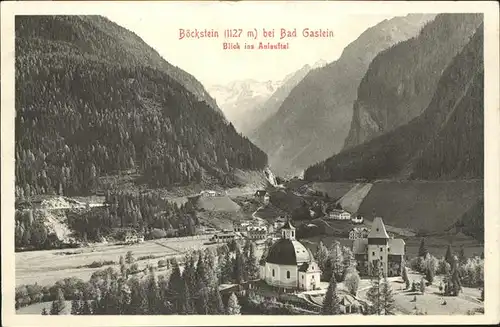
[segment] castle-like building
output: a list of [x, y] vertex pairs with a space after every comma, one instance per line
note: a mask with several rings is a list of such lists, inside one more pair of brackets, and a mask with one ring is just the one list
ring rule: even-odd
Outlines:
[[269, 250], [266, 258], [260, 264], [260, 278], [270, 285], [285, 290], [313, 290], [319, 288], [320, 284], [320, 276], [321, 272], [318, 265], [315, 261], [311, 251], [298, 241], [296, 239], [296, 231], [288, 219], [281, 229], [281, 238], [272, 245]]
[[382, 218], [376, 217], [373, 222], [371, 229], [366, 238], [361, 238], [353, 240], [353, 251], [357, 264], [358, 269], [362, 275], [372, 275], [376, 267], [382, 269], [383, 274], [389, 276], [399, 276], [404, 262], [405, 248], [405, 244], [404, 240], [391, 238], [386, 231]]

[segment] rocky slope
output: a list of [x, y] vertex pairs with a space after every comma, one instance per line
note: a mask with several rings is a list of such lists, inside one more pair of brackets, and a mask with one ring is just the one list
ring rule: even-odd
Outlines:
[[398, 17], [384, 21], [368, 29], [354, 41], [346, 47], [338, 60], [329, 64], [323, 68], [312, 71], [292, 90], [279, 109], [277, 113], [264, 122], [250, 137], [259, 147], [268, 153], [271, 167], [279, 175], [296, 174], [311, 164], [325, 159], [341, 149], [348, 132], [352, 117], [352, 106], [355, 99], [357, 88], [371, 61], [379, 52], [399, 42], [415, 36], [426, 22], [435, 15], [412, 14], [405, 17]]
[[435, 91], [436, 85], [444, 69], [455, 55], [461, 50], [482, 20], [481, 14], [439, 14], [435, 20], [427, 24], [417, 36], [393, 46], [377, 55], [370, 65], [358, 88], [358, 95], [353, 107], [353, 117], [350, 130], [345, 142], [344, 149], [363, 143], [405, 124], [422, 113], [429, 104]]
[[327, 63], [320, 61], [313, 66], [305, 65], [298, 70], [287, 75], [283, 80], [277, 81], [268, 81], [262, 82], [250, 79], [246, 80], [232, 82], [226, 85], [214, 85], [209, 87], [209, 91], [214, 97], [222, 109], [229, 121], [231, 121], [237, 130], [245, 135], [249, 135], [269, 117], [275, 113], [293, 88], [308, 74], [310, 70], [324, 66]]
[[483, 27], [482, 23], [467, 44], [445, 69], [438, 83], [431, 101], [424, 113], [405, 125], [362, 144], [348, 149], [306, 170], [305, 178], [309, 180], [352, 180], [360, 178], [373, 179], [389, 178], [406, 179], [444, 180], [467, 179], [484, 179], [484, 173], [484, 134], [484, 106]]

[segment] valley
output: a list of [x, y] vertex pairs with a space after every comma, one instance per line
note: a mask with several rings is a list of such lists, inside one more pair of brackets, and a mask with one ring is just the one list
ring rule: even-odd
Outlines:
[[481, 14], [410, 14], [380, 21], [344, 44], [337, 60], [305, 65], [280, 79], [260, 81], [243, 76], [227, 84], [202, 84], [191, 74], [172, 64], [133, 32], [102, 16], [21, 16], [16, 19], [16, 76], [15, 213], [14, 220], [16, 308], [19, 313], [34, 313], [66, 314], [69, 300], [72, 314], [409, 314], [484, 314], [484, 98], [483, 27]]

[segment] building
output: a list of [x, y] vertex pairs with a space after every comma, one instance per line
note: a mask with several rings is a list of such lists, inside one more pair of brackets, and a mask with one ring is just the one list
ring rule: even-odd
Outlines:
[[259, 190], [255, 192], [254, 196], [256, 200], [265, 204], [268, 204], [270, 199], [270, 196], [268, 192], [264, 190]]
[[259, 240], [266, 239], [268, 234], [267, 228], [264, 226], [249, 226], [247, 229], [247, 235], [248, 239], [253, 240]]
[[349, 220], [351, 219], [351, 215], [349, 212], [342, 210], [336, 209], [334, 209], [330, 211], [328, 215], [330, 219], [339, 220]]
[[349, 233], [349, 239], [352, 240], [358, 239], [367, 238], [369, 232], [368, 228], [364, 227], [354, 227]]
[[215, 191], [211, 190], [203, 190], [205, 191], [201, 191], [200, 194], [203, 197], [213, 197], [220, 196], [221, 194]]
[[310, 250], [309, 250], [295, 238], [295, 229], [288, 220], [281, 229], [281, 238], [271, 246], [265, 259], [260, 264], [260, 278], [270, 285], [286, 291], [303, 290], [311, 290], [318, 289], [320, 284], [320, 276], [321, 272]]
[[364, 218], [360, 215], [352, 215], [351, 220], [352, 223], [355, 224], [362, 224], [364, 222]]
[[405, 252], [405, 242], [401, 239], [390, 238], [386, 231], [382, 218], [376, 217], [373, 222], [370, 232], [366, 238], [355, 239], [353, 243], [353, 251], [357, 264], [358, 269], [362, 275], [372, 275], [374, 271], [374, 267], [378, 267], [382, 269], [383, 274], [389, 277], [400, 275], [403, 263]]
[[223, 232], [215, 234], [211, 239], [210, 237], [210, 241], [218, 243], [226, 243], [236, 239], [236, 235], [234, 232], [224, 231]]

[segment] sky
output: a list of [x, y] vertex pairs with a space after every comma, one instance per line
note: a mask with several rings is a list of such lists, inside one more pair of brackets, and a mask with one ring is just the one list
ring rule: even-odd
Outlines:
[[[254, 79], [259, 81], [280, 80], [288, 74], [297, 70], [306, 64], [312, 65], [321, 60], [332, 62], [340, 56], [344, 47], [357, 38], [363, 31], [385, 19], [389, 19], [395, 16], [380, 13], [350, 14], [323, 3], [309, 3], [308, 7], [298, 3], [279, 4], [270, 2], [265, 4], [223, 3], [212, 3], [174, 4], [162, 7], [121, 7], [104, 15], [109, 19], [134, 32], [169, 62], [192, 74], [206, 86], [228, 83], [235, 80]], [[212, 29], [219, 31], [219, 38], [179, 39], [179, 29]], [[226, 29], [243, 29], [239, 40], [240, 50], [223, 50], [224, 37], [222, 32]], [[265, 43], [289, 42], [289, 50], [242, 50], [244, 43], [257, 44], [261, 41]], [[334, 32], [334, 37], [324, 38], [306, 38], [301, 35], [304, 28], [329, 30]], [[279, 41], [278, 33], [281, 28], [296, 29], [297, 37]], [[275, 30], [275, 37], [269, 40], [262, 37], [262, 29]], [[257, 31], [257, 39], [252, 40], [245, 37], [248, 30]]]

